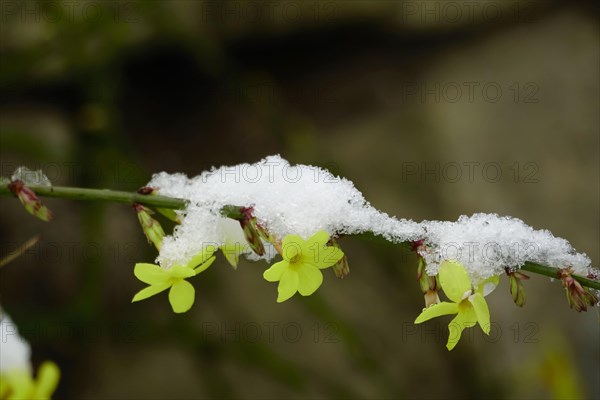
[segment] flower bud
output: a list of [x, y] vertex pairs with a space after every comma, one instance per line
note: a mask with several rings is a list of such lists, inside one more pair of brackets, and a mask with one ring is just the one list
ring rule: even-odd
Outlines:
[[513, 271], [507, 268], [506, 272], [509, 278], [510, 292], [513, 298], [514, 303], [519, 307], [523, 307], [526, 301], [525, 292], [524, 286], [522, 280], [528, 280], [530, 277], [518, 271]]
[[[333, 270], [337, 278], [342, 279], [349, 274], [350, 270], [347, 258], [345, 254], [333, 267]], [[331, 237], [330, 242], [333, 247], [340, 248], [340, 247], [336, 239], [332, 238]]]
[[435, 304], [440, 303], [440, 299], [437, 290], [428, 290], [424, 295], [425, 304], [425, 308], [427, 308]]
[[156, 210], [165, 217], [174, 222], [179, 224], [183, 221], [181, 221], [181, 217], [172, 209], [166, 208], [161, 208], [157, 207]]
[[[157, 207], [156, 210], [161, 214], [170, 220], [179, 224], [181, 223], [181, 217], [172, 209], [165, 208], [161, 208]], [[138, 189], [137, 193], [144, 195], [157, 195], [157, 189], [153, 187], [146, 186]]]
[[418, 260], [417, 277], [419, 284], [424, 296], [425, 304], [426, 308], [432, 305], [440, 302], [438, 292], [440, 288], [439, 280], [437, 276], [430, 276], [426, 273], [425, 269], [426, 265], [425, 260], [421, 256], [417, 254]]
[[258, 223], [257, 222], [256, 227], [260, 237], [265, 241], [269, 242], [280, 255], [282, 255], [282, 241], [277, 239], [262, 225]]
[[417, 277], [421, 289], [423, 293], [427, 292], [430, 288], [429, 278], [425, 270], [425, 265], [426, 265], [424, 260], [421, 256], [417, 255], [418, 258]]
[[261, 256], [265, 254], [264, 246], [261, 239], [261, 233], [265, 234], [259, 230], [258, 225], [256, 219], [252, 214], [252, 207], [242, 207], [240, 210], [243, 216], [239, 221], [241, 226], [244, 233], [245, 238], [251, 248], [256, 254]]
[[53, 219], [53, 213], [45, 206], [44, 206], [35, 193], [20, 180], [14, 180], [9, 183], [8, 188], [20, 201], [28, 212], [34, 216], [42, 220], [47, 222]]
[[593, 306], [598, 303], [598, 299], [588, 289], [583, 287], [579, 282], [572, 277], [572, 268], [559, 269], [558, 275], [562, 282], [568, 300], [569, 306], [579, 312], [583, 311], [587, 311], [587, 306]]
[[153, 243], [157, 250], [161, 251], [160, 250], [162, 244], [162, 240], [165, 234], [159, 222], [150, 216], [154, 212], [146, 207], [136, 202], [133, 206], [137, 213], [138, 219], [145, 235], [149, 242]]
[[141, 187], [136, 191], [140, 194], [145, 195], [150, 195], [155, 194], [156, 188], [148, 186], [143, 186], [145, 187]]

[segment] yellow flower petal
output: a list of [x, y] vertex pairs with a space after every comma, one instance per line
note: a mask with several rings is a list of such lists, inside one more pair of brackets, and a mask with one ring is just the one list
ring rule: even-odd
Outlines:
[[210, 258], [215, 253], [217, 248], [216, 247], [211, 245], [196, 255], [191, 258], [189, 262], [184, 266], [187, 268], [194, 269], [202, 264]]
[[313, 294], [321, 285], [323, 281], [323, 275], [321, 271], [316, 267], [308, 264], [304, 264], [298, 271], [299, 281], [298, 290], [302, 296], [307, 296]]
[[236, 270], [239, 262], [239, 253], [235, 252], [228, 252], [227, 250], [223, 249], [222, 251], [224, 256], [229, 264]]
[[283, 274], [289, 265], [289, 261], [283, 260], [278, 262], [273, 265], [263, 273], [264, 279], [270, 282], [276, 282], [280, 280]]
[[312, 250], [316, 247], [322, 248], [326, 246], [326, 245], [329, 240], [330, 236], [326, 231], [322, 230], [321, 230], [306, 240], [305, 245], [305, 246], [308, 250]]
[[491, 293], [498, 285], [500, 280], [500, 277], [496, 275], [489, 278], [485, 280], [479, 284], [476, 291], [482, 294], [484, 297]]
[[192, 306], [194, 302], [195, 298], [195, 290], [193, 286], [187, 281], [182, 279], [175, 283], [174, 283], [169, 292], [169, 300], [173, 310], [176, 313], [182, 313], [188, 311]]
[[487, 303], [485, 299], [481, 293], [476, 293], [471, 295], [468, 300], [472, 305], [476, 315], [477, 321], [481, 327], [484, 332], [489, 336], [490, 328], [490, 314], [489, 309]]
[[8, 394], [10, 390], [8, 381], [6, 377], [0, 375], [0, 399], [4, 399], [7, 398], [7, 394]]
[[302, 262], [314, 265], [315, 266], [320, 269], [324, 269], [332, 266], [336, 264], [344, 255], [343, 251], [337, 247], [329, 246], [319, 249], [318, 251], [309, 253], [307, 257], [302, 257]]
[[280, 282], [278, 286], [278, 295], [277, 302], [282, 302], [290, 298], [297, 292], [299, 284], [299, 277], [298, 272], [292, 269], [286, 268], [281, 277]]
[[32, 393], [34, 390], [34, 382], [29, 372], [20, 370], [11, 370], [2, 375], [2, 380], [6, 380], [6, 385], [9, 389], [11, 393], [10, 399], [26, 399], [30, 398]]
[[210, 267], [217, 257], [213, 256], [212, 257], [205, 261], [200, 265], [193, 270], [193, 274], [196, 275], [204, 271], [209, 267]]
[[193, 269], [187, 267], [176, 265], [169, 270], [168, 271], [170, 277], [175, 278], [183, 279], [191, 277], [195, 275], [195, 273]]
[[132, 302], [135, 302], [143, 300], [155, 295], [169, 288], [172, 285], [169, 283], [163, 283], [165, 284], [153, 285], [149, 286], [141, 290], [133, 297]]
[[458, 304], [454, 303], [446, 302], [442, 302], [440, 303], [434, 304], [427, 308], [423, 309], [422, 313], [417, 317], [414, 323], [417, 324], [424, 322], [430, 319], [444, 315], [454, 314], [458, 313]]
[[282, 245], [282, 250], [281, 254], [284, 260], [290, 261], [294, 260], [298, 258], [298, 256], [302, 256], [304, 251], [303, 246], [304, 241], [300, 236], [296, 235], [287, 235], [284, 239]]
[[9, 391], [10, 390], [9, 385], [7, 378], [1, 375], [0, 376], [0, 399], [4, 399], [7, 398], [7, 395]]
[[38, 375], [37, 382], [35, 390], [34, 399], [49, 399], [56, 389], [60, 378], [60, 371], [57, 365], [52, 362], [47, 361], [42, 363], [38, 371]]
[[168, 271], [155, 264], [143, 263], [136, 263], [134, 270], [134, 275], [141, 281], [150, 285], [153, 285], [165, 283], [170, 277]]
[[239, 255], [243, 253], [248, 247], [248, 245], [244, 243], [244, 244], [237, 242], [232, 242], [226, 241], [222, 247], [221, 245], [221, 250], [226, 259], [231, 266], [236, 269], [239, 262]]
[[474, 326], [476, 323], [476, 317], [473, 309], [467, 301], [468, 306], [464, 307], [461, 305], [458, 315], [449, 323], [449, 335], [447, 345], [447, 350], [452, 350], [457, 344], [461, 337], [462, 331], [466, 328]]
[[300, 244], [304, 243], [304, 240], [299, 235], [293, 234], [289, 234], [284, 237], [282, 244], [283, 247], [293, 244]]
[[464, 294], [471, 290], [471, 282], [464, 266], [459, 263], [450, 261], [444, 261], [439, 268], [439, 275], [440, 283], [447, 297], [456, 303], [460, 303], [463, 299]]

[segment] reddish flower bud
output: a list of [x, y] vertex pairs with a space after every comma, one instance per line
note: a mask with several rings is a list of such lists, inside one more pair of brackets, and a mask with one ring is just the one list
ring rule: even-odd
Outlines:
[[579, 312], [583, 311], [587, 311], [587, 306], [593, 306], [597, 304], [598, 300], [595, 295], [585, 288], [576, 280], [572, 276], [572, 268], [568, 267], [569, 268], [559, 269], [558, 275], [562, 282], [568, 300], [569, 306]]
[[263, 237], [266, 234], [259, 229], [256, 219], [252, 214], [253, 210], [252, 207], [242, 207], [240, 211], [243, 217], [239, 221], [242, 229], [244, 233], [245, 238], [247, 242], [251, 248], [256, 254], [261, 256], [265, 254], [264, 246], [261, 239], [261, 232]]
[[[345, 254], [333, 267], [333, 270], [337, 278], [342, 279], [349, 274], [350, 270], [347, 258]], [[331, 245], [337, 248], [341, 248], [335, 238], [331, 238], [329, 241]]]
[[506, 272], [509, 277], [510, 291], [514, 302], [517, 306], [522, 307], [524, 306], [526, 301], [525, 292], [524, 286], [522, 282], [524, 280], [528, 280], [530, 277], [516, 270], [512, 270], [506, 267]]
[[146, 207], [136, 202], [133, 206], [137, 213], [138, 219], [145, 235], [149, 243], [153, 243], [156, 248], [159, 252], [162, 245], [162, 240], [165, 234], [159, 222], [150, 216], [154, 212]]
[[143, 187], [141, 187], [136, 191], [140, 194], [145, 195], [149, 195], [154, 194], [154, 193], [156, 190], [156, 188], [147, 186]]
[[[173, 209], [161, 208], [157, 207], [156, 210], [161, 214], [170, 220], [177, 223], [181, 223], [181, 219], [179, 215], [177, 215]], [[138, 189], [137, 192], [143, 195], [157, 195], [157, 188], [146, 186]]]
[[440, 302], [438, 292], [441, 287], [437, 276], [430, 276], [425, 272], [426, 265], [425, 260], [417, 253], [418, 260], [417, 275], [417, 279], [424, 296], [425, 304], [426, 309], [431, 305], [436, 304]]
[[20, 201], [28, 212], [34, 216], [42, 220], [47, 222], [53, 219], [53, 213], [45, 206], [43, 204], [34, 192], [29, 188], [20, 180], [14, 180], [9, 183], [8, 188]]

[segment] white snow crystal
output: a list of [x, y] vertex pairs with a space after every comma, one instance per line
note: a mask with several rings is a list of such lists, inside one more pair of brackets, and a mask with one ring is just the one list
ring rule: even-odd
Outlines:
[[492, 276], [503, 273], [505, 268], [516, 269], [522, 266], [527, 261], [558, 268], [572, 266], [575, 273], [586, 276], [590, 271], [591, 260], [584, 254], [577, 253], [565, 239], [554, 237], [549, 230], [535, 230], [519, 219], [510, 217], [501, 217], [495, 214], [479, 214], [470, 217], [462, 216], [455, 222], [426, 221], [421, 224], [427, 233], [424, 238], [425, 250], [420, 252], [427, 264], [427, 273], [434, 276], [443, 260], [456, 260], [465, 266], [474, 282], [478, 282]]
[[[590, 271], [591, 260], [584, 254], [577, 254], [566, 240], [554, 237], [549, 231], [533, 229], [518, 219], [490, 214], [476, 214], [471, 217], [461, 216], [457, 222], [425, 221], [421, 223], [389, 216], [371, 206], [349, 180], [334, 176], [327, 170], [307, 165], [292, 165], [279, 156], [270, 156], [254, 164], [242, 164], [211, 169], [191, 179], [181, 173], [171, 174], [163, 172], [154, 175], [148, 186], [156, 187], [161, 195], [185, 199], [189, 201], [183, 220], [171, 236], [165, 236], [157, 261], [166, 269], [178, 264], [184, 264], [207, 245], [220, 246], [227, 240], [243, 241], [241, 228], [233, 232], [230, 224], [225, 230], [219, 210], [226, 205], [253, 207], [253, 214], [259, 223], [280, 240], [289, 234], [297, 234], [305, 238], [321, 230], [337, 236], [371, 232], [395, 243], [424, 240], [425, 248], [421, 253], [427, 262], [427, 272], [431, 275], [436, 274], [440, 263], [445, 259], [454, 259], [464, 264], [474, 283], [493, 275], [503, 273], [505, 267], [516, 269], [528, 261], [559, 268], [570, 266], [579, 274], [587, 275]], [[265, 243], [267, 255], [263, 258], [269, 259], [276, 253]], [[251, 254], [246, 254], [250, 258], [257, 259]]]
[[21, 166], [16, 169], [11, 177], [11, 180], [19, 180], [23, 181], [25, 185], [42, 186], [51, 187], [51, 182], [44, 173], [40, 170], [33, 171], [26, 167]]
[[[270, 156], [254, 164], [243, 164], [211, 169], [194, 178], [188, 178], [182, 174], [168, 174], [164, 172], [154, 175], [148, 186], [157, 187], [160, 194], [185, 199], [190, 202], [181, 225], [176, 228], [172, 236], [165, 237], [157, 261], [166, 268], [183, 263], [208, 245], [222, 245], [225, 239], [219, 224], [220, 217], [219, 210], [226, 205], [253, 207], [255, 218], [276, 237], [281, 238], [293, 233], [307, 238], [321, 229], [337, 236], [372, 231], [394, 241], [416, 240], [422, 236], [423, 230], [414, 222], [392, 218], [370, 206], [351, 181], [332, 175], [328, 170], [306, 165], [291, 165], [279, 156]], [[274, 252], [267, 249], [266, 253], [272, 256]]]
[[3, 314], [0, 310], [0, 332], [1, 336], [0, 345], [0, 373], [12, 370], [19, 370], [31, 372], [30, 355], [31, 351], [28, 343], [20, 337], [16, 326], [7, 314]]

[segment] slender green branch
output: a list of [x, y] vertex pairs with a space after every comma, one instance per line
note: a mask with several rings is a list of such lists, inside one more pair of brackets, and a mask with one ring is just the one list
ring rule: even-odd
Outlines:
[[[39, 196], [78, 200], [115, 202], [132, 204], [136, 203], [163, 208], [176, 209], [183, 209], [186, 204], [185, 200], [156, 195], [145, 195], [133, 192], [116, 191], [107, 189], [97, 189], [51, 186], [39, 186], [27, 185]], [[0, 195], [12, 195], [6, 184], [0, 187]]]
[[[558, 271], [557, 269], [534, 263], [530, 262], [526, 262], [521, 268], [521, 269], [538, 274], [546, 276], [553, 278], [559, 278]], [[589, 278], [578, 275], [573, 275], [571, 276], [584, 286], [600, 290], [600, 282]]]
[[[31, 189], [39, 196], [60, 198], [78, 200], [114, 202], [132, 204], [137, 203], [150, 206], [173, 209], [184, 209], [186, 205], [186, 200], [157, 195], [146, 195], [132, 192], [116, 191], [105, 189], [96, 189], [50, 186], [27, 186]], [[522, 269], [534, 273], [554, 278], [558, 278], [557, 269], [551, 267], [529, 262], [526, 262]], [[221, 211], [223, 216], [234, 219], [240, 219], [242, 216], [239, 206], [227, 205]], [[600, 290], [600, 281], [577, 275], [571, 276], [584, 286]], [[0, 196], [5, 195], [12, 195], [6, 184], [0, 185]]]

